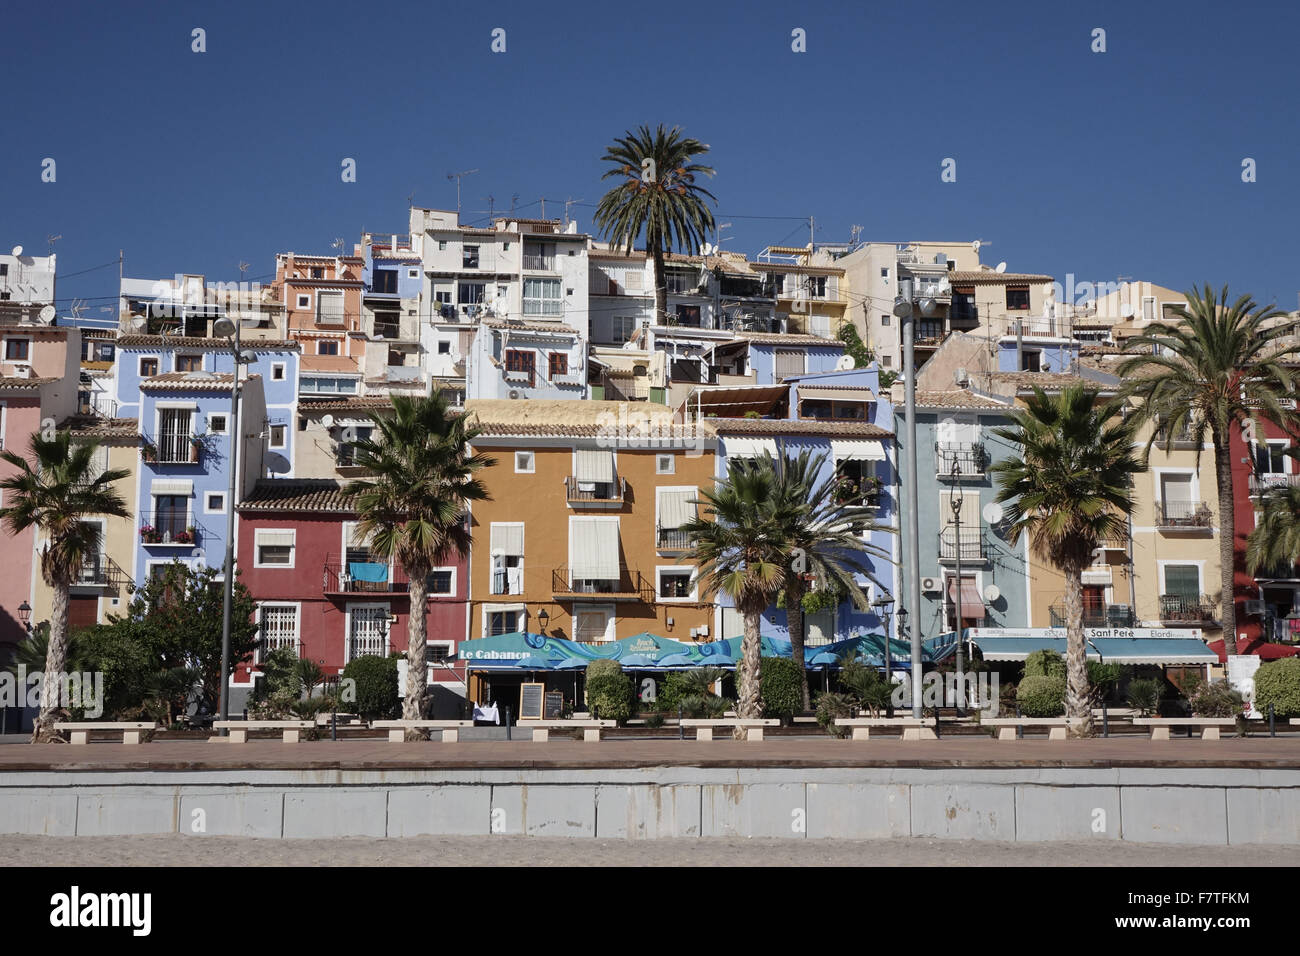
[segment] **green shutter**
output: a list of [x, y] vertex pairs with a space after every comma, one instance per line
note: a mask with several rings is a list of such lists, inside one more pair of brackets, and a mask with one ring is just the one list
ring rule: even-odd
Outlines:
[[1198, 567], [1194, 565], [1165, 565], [1165, 587], [1164, 594], [1181, 598], [1192, 603], [1198, 600], [1200, 592], [1200, 580]]

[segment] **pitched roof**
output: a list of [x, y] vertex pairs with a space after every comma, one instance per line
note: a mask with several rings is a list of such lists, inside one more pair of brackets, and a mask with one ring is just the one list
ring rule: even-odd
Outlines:
[[[229, 373], [193, 372], [169, 372], [142, 380], [139, 386], [141, 390], [167, 390], [210, 391], [217, 392], [230, 390], [234, 377]], [[252, 375], [249, 379], [260, 377]]]
[[374, 409], [385, 409], [393, 407], [390, 398], [386, 396], [366, 396], [347, 398], [329, 398], [317, 400], [308, 400], [300, 399], [298, 409], [300, 413], [305, 414], [344, 411], [362, 411]]
[[579, 335], [579, 331], [559, 321], [552, 323], [535, 323], [497, 319], [488, 319], [480, 323], [490, 328], [509, 331], [511, 330], [545, 332], [558, 334]]
[[1067, 373], [1023, 372], [1000, 372], [992, 373], [991, 377], [994, 382], [1014, 386], [1018, 389], [1029, 389], [1037, 387], [1045, 391], [1062, 390], [1078, 384], [1091, 384], [1079, 375]]
[[994, 270], [980, 270], [978, 271], [955, 271], [947, 273], [948, 280], [953, 284], [979, 284], [1042, 283], [1054, 281], [1054, 277], [1049, 275], [1013, 273], [1000, 273]]
[[810, 334], [796, 333], [736, 333], [737, 338], [760, 344], [801, 344], [843, 349], [845, 345], [844, 341]]
[[[231, 347], [228, 339], [190, 336], [129, 334], [121, 336], [115, 341], [119, 348], [154, 348], [166, 346], [194, 347], [225, 350]], [[241, 338], [241, 349], [256, 351], [298, 351], [301, 345], [295, 340], [271, 340], [251, 338], [245, 339]]]
[[841, 421], [752, 419], [738, 418], [734, 419], [706, 419], [705, 423], [719, 434], [797, 435], [835, 437], [874, 438], [893, 438], [893, 433], [872, 423]]
[[344, 494], [340, 482], [326, 479], [260, 479], [236, 509], [240, 511], [333, 513], [338, 514], [354, 513], [350, 497]]
[[104, 440], [114, 440], [125, 439], [134, 442], [139, 440], [139, 422], [137, 418], [115, 418], [109, 419], [92, 416], [75, 415], [64, 419], [57, 427], [70, 430], [74, 436]]
[[916, 403], [918, 407], [948, 408], [973, 408], [1010, 409], [1009, 403], [962, 388], [946, 390], [918, 390], [916, 394]]
[[0, 390], [14, 390], [37, 391], [43, 386], [60, 380], [52, 377], [34, 378], [0, 377]]

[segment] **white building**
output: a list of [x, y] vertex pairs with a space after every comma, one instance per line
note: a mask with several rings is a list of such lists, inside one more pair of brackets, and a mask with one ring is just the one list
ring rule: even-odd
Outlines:
[[44, 257], [34, 256], [24, 253], [22, 246], [15, 246], [12, 253], [0, 255], [0, 302], [12, 302], [22, 304], [53, 304], [55, 297], [56, 258], [54, 254]]

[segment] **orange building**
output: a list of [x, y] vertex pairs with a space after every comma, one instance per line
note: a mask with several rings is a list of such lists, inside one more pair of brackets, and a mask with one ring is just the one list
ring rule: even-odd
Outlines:
[[646, 632], [682, 641], [708, 640], [714, 605], [699, 593], [693, 563], [684, 560], [686, 539], [677, 529], [697, 512], [692, 500], [713, 484], [715, 441], [708, 427], [670, 425], [671, 413], [665, 406], [630, 402], [470, 400], [466, 410], [483, 431], [473, 448], [496, 459], [496, 464], [480, 473], [492, 499], [473, 503], [469, 639], [526, 630], [581, 642], [607, 642]]
[[362, 393], [367, 337], [362, 328], [361, 313], [364, 259], [358, 256], [309, 256], [291, 253], [277, 255], [274, 287], [283, 303], [287, 337], [301, 343], [300, 392], [305, 399], [315, 396], [357, 395]]

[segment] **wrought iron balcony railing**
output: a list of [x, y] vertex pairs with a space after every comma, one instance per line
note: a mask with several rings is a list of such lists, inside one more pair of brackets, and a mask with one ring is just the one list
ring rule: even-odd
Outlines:
[[960, 537], [954, 527], [947, 527], [939, 532], [939, 561], [944, 562], [957, 562], [959, 555], [962, 563], [980, 563], [987, 559], [987, 548], [984, 533], [978, 529], [961, 528]]
[[1188, 529], [1200, 531], [1208, 531], [1212, 529], [1214, 514], [1205, 502], [1174, 500], [1161, 502], [1159, 518], [1159, 527], [1164, 530], [1173, 530]]
[[[1117, 627], [1130, 628], [1135, 626], [1136, 617], [1132, 608], [1127, 605], [1103, 605], [1084, 605], [1083, 610], [1083, 627], [1088, 628], [1108, 628]], [[1067, 627], [1067, 617], [1064, 602], [1051, 604], [1049, 608], [1050, 627]]]
[[579, 480], [577, 476], [566, 476], [565, 483], [567, 500], [571, 502], [579, 501], [602, 502], [622, 502], [626, 494], [626, 479], [615, 475], [613, 482], [593, 482]]
[[659, 528], [657, 532], [657, 550], [664, 552], [684, 552], [690, 550], [692, 546], [689, 533], [679, 529]]
[[1160, 617], [1162, 622], [1175, 623], [1207, 623], [1217, 620], [1217, 604], [1204, 595], [1194, 597], [1182, 595], [1160, 595]]
[[617, 578], [584, 578], [575, 576], [575, 569], [565, 567], [554, 569], [552, 576], [552, 591], [554, 599], [582, 600], [638, 600], [651, 605], [656, 601], [655, 585], [638, 571], [620, 566]]
[[323, 564], [323, 594], [345, 594], [360, 593], [383, 594], [408, 593], [409, 580], [404, 570], [398, 565], [391, 566], [386, 563], [365, 560], [355, 561], [343, 561], [334, 556]]
[[980, 477], [984, 475], [987, 464], [987, 457], [983, 444], [975, 441], [974, 443], [936, 443], [936, 472], [938, 479], [951, 478], [955, 464], [959, 468], [961, 476]]

